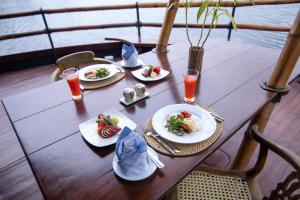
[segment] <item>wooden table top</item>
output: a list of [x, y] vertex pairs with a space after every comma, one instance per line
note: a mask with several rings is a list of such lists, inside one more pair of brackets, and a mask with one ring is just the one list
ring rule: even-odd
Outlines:
[[[27, 156], [34, 173], [45, 197], [51, 199], [159, 199], [208, 156], [223, 144], [263, 106], [273, 98], [275, 94], [262, 90], [259, 86], [260, 82], [266, 80], [275, 64], [280, 52], [276, 50], [234, 42], [227, 42], [223, 40], [210, 40], [205, 50], [203, 68], [197, 91], [197, 102], [210, 107], [225, 119], [224, 129], [219, 139], [210, 147], [206, 150], [193, 156], [181, 157], [171, 157], [158, 153], [160, 158], [165, 164], [165, 168], [158, 170], [148, 179], [137, 182], [124, 181], [116, 176], [112, 168], [112, 160], [115, 153], [114, 145], [103, 148], [96, 148], [89, 145], [82, 137], [77, 125], [111, 108], [115, 108], [123, 113], [131, 119], [138, 125], [137, 132], [142, 135], [146, 121], [159, 109], [166, 105], [183, 102], [183, 80], [182, 75], [187, 66], [188, 52], [188, 43], [180, 43], [169, 46], [169, 54], [155, 54], [151, 52], [140, 55], [141, 59], [146, 63], [156, 64], [171, 72], [169, 76], [163, 80], [146, 84], [150, 91], [150, 98], [126, 108], [118, 102], [124, 87], [133, 87], [138, 81], [127, 71], [126, 77], [115, 84], [99, 89], [85, 92], [83, 102], [76, 102], [72, 101], [67, 83], [63, 80], [26, 92], [2, 99], [2, 101]], [[299, 63], [291, 78], [299, 74], [300, 68]]]

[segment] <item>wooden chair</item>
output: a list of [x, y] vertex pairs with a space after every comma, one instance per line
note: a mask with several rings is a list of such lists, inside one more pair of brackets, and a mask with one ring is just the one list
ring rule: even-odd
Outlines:
[[[272, 200], [279, 199], [300, 199], [300, 157], [286, 148], [268, 139], [257, 131], [257, 126], [254, 126], [250, 131], [251, 137], [259, 143], [260, 143], [260, 149], [257, 161], [253, 168], [243, 172], [230, 170], [222, 170], [204, 166], [200, 166], [181, 181], [170, 195], [170, 199], [183, 199], [187, 200], [191, 199], [195, 200], [196, 199], [268, 199]], [[270, 197], [263, 197], [261, 190], [255, 178], [258, 173], [263, 169], [267, 156], [268, 151], [269, 149], [287, 161], [295, 170], [289, 174], [285, 180], [279, 183], [275, 189], [271, 192]]]
[[78, 68], [84, 65], [93, 64], [109, 64], [113, 63], [112, 61], [101, 58], [96, 58], [94, 52], [90, 51], [82, 51], [84, 52], [79, 52], [67, 55], [63, 57], [58, 59], [56, 63], [58, 68], [52, 73], [51, 79], [54, 81], [60, 80], [61, 79], [61, 75], [64, 70], [70, 68]]

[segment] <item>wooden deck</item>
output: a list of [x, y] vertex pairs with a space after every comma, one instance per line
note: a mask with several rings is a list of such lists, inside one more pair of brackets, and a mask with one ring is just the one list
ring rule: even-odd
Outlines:
[[[26, 160], [17, 138], [2, 105], [0, 105], [0, 150], [1, 154], [0, 159], [0, 199], [4, 198], [15, 199], [41, 199], [42, 197], [32, 173]], [[268, 125], [266, 132], [268, 136], [299, 154], [300, 152], [299, 142], [300, 122], [300, 82], [297, 80], [290, 85], [290, 91], [277, 106]], [[53, 65], [46, 66], [1, 74], [0, 75], [0, 98], [44, 85], [48, 84], [50, 80], [50, 74], [55, 68]], [[274, 188], [276, 183], [289, 173], [291, 169], [277, 157], [270, 153], [268, 159], [267, 165], [260, 176], [260, 182], [262, 186], [264, 194], [269, 194], [272, 188]], [[225, 168], [229, 166], [238, 148], [243, 134], [237, 134], [221, 147], [221, 149], [217, 151], [206, 160], [206, 164], [217, 167]]]

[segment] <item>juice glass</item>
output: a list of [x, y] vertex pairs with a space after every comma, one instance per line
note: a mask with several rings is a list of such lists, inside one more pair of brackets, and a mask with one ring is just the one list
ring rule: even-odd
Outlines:
[[186, 74], [184, 76], [184, 101], [187, 103], [193, 103], [195, 100], [196, 89], [198, 77], [199, 75], [199, 71], [195, 69], [188, 69]]
[[82, 99], [82, 96], [80, 88], [79, 78], [78, 69], [74, 68], [70, 68], [63, 71], [63, 75], [67, 81], [71, 91], [73, 100], [78, 100]]

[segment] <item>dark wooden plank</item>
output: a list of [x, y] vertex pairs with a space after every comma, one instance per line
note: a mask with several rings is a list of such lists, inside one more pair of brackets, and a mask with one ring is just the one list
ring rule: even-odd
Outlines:
[[24, 153], [22, 150], [15, 134], [14, 131], [7, 131], [9, 132], [0, 133], [0, 161], [1, 159], [0, 166], [0, 170], [5, 167], [6, 167], [11, 164], [20, 159], [25, 157]]
[[43, 197], [34, 178], [30, 168], [26, 160], [21, 162], [10, 168], [0, 172], [0, 199], [21, 199], [36, 200], [43, 199]]

